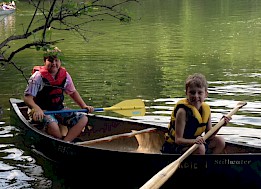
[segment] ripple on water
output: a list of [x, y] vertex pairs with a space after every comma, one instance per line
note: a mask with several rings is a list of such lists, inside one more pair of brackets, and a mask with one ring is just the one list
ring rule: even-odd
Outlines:
[[43, 189], [52, 187], [52, 181], [44, 176], [44, 172], [42, 167], [36, 164], [36, 160], [32, 157], [28, 155], [25, 155], [24, 151], [15, 145], [20, 146], [24, 144], [20, 144], [21, 138], [15, 138], [17, 137], [16, 133], [19, 132], [15, 127], [11, 126], [4, 126], [0, 128], [0, 137], [1, 141], [0, 148], [0, 188], [39, 188]]

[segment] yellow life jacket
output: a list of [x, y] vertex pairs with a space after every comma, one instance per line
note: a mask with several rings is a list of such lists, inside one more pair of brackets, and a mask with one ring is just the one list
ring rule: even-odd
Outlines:
[[186, 112], [187, 116], [187, 120], [186, 123], [183, 137], [186, 138], [196, 138], [196, 137], [201, 135], [205, 130], [209, 120], [210, 114], [210, 109], [209, 105], [204, 102], [202, 104], [202, 116], [199, 111], [186, 100], [188, 99], [180, 99], [175, 106], [173, 111], [172, 112], [171, 119], [169, 124], [168, 127], [169, 132], [167, 133], [166, 134], [166, 140], [171, 143], [174, 143], [175, 139], [175, 117], [176, 113], [179, 108], [184, 108]]

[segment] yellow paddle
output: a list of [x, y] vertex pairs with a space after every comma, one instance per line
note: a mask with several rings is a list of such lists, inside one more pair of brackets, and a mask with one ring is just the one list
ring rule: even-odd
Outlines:
[[[198, 148], [198, 144], [194, 144], [193, 146], [188, 149], [185, 153], [176, 160], [168, 165], [160, 171], [155, 175], [140, 188], [141, 189], [157, 189], [161, 187], [173, 174], [178, 168], [184, 159], [186, 158], [193, 152]], [[203, 137], [205, 140], [209, 138], [210, 136], [221, 128], [225, 122], [223, 117], [215, 126], [206, 133]], [[230, 117], [238, 111], [239, 109], [247, 104], [246, 102], [239, 102], [235, 108], [229, 113], [225, 116]]]
[[[125, 100], [111, 107], [101, 108], [94, 108], [94, 111], [112, 111], [122, 115], [131, 117], [132, 116], [144, 116], [145, 114], [145, 106], [144, 102], [140, 99], [131, 99], [129, 100]], [[88, 112], [88, 110], [86, 109], [68, 109], [68, 110], [51, 111], [47, 111], [43, 112], [47, 115], [52, 114], [64, 113], [73, 112]]]

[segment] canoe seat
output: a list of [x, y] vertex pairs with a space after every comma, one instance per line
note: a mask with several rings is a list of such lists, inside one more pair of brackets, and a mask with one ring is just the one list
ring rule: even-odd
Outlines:
[[146, 129], [137, 131], [133, 131], [128, 133], [124, 133], [110, 136], [108, 136], [101, 138], [96, 139], [82, 142], [77, 142], [76, 144], [87, 146], [90, 145], [97, 143], [104, 142], [109, 142], [116, 139], [125, 138], [129, 138], [139, 134], [146, 133], [148, 133], [156, 131], [156, 128], [148, 128]]

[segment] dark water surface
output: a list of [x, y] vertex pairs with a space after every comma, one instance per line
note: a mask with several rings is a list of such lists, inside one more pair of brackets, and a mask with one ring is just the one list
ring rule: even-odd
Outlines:
[[[205, 74], [209, 82], [209, 97], [206, 101], [211, 105], [213, 122], [217, 121], [240, 101], [246, 101], [247, 105], [236, 114], [227, 128], [222, 128], [221, 132], [252, 136], [246, 142], [260, 146], [261, 130], [261, 104], [260, 99], [261, 87], [261, 1], [257, 0], [248, 1], [244, 0], [204, 0], [200, 1], [160, 0], [142, 1], [141, 6], [130, 6], [135, 20], [129, 24], [122, 24], [112, 21], [93, 23], [87, 27], [89, 43], [85, 43], [80, 37], [71, 33], [65, 33], [53, 34], [54, 37], [67, 39], [58, 45], [65, 55], [64, 65], [72, 76], [76, 86], [82, 96], [87, 103], [96, 107], [109, 107], [119, 102], [127, 99], [140, 98], [144, 100], [146, 107], [146, 116], [137, 118], [150, 122], [167, 123], [174, 105], [178, 99], [184, 97], [184, 81], [188, 75], [198, 71]], [[0, 70], [0, 80], [1, 92], [0, 105], [4, 112], [0, 120], [0, 188], [66, 188], [66, 181], [56, 175], [54, 168], [47, 162], [32, 156], [28, 150], [22, 146], [17, 135], [19, 132], [14, 125], [10, 125], [9, 116], [9, 97], [22, 98], [26, 82], [22, 75], [14, 67], [10, 66]], [[0, 41], [14, 33], [20, 34], [35, 10], [23, 2], [17, 2], [18, 9], [16, 13], [5, 17], [0, 17]], [[33, 65], [42, 65], [42, 54], [33, 50], [26, 50], [14, 59], [18, 66], [22, 68], [25, 75], [29, 78]], [[73, 108], [78, 108], [68, 97], [66, 101], [67, 105]], [[110, 112], [104, 113], [104, 115], [121, 116]], [[230, 140], [239, 141], [243, 138], [235, 138], [231, 137]], [[20, 46], [17, 42], [15, 45]]]

